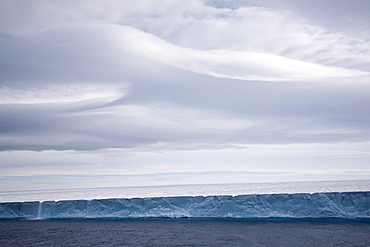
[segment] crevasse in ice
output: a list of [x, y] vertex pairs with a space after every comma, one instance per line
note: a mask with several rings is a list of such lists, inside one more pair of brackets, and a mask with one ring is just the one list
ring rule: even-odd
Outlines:
[[340, 192], [336, 193], [318, 193], [310, 194], [306, 193], [294, 194], [273, 194], [251, 195], [227, 196], [198, 196], [142, 198], [120, 199], [82, 200], [51, 201], [37, 202], [24, 202], [0, 203], [0, 218], [4, 219], [21, 218], [38, 218], [42, 219], [53, 218], [136, 218], [161, 217], [179, 218], [183, 217], [200, 218], [267, 218], [271, 217], [294, 218], [326, 218], [330, 217], [349, 218], [370, 218], [370, 192]]

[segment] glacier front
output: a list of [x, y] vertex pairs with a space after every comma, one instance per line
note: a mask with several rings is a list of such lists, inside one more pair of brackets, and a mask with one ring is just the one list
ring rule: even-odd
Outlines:
[[65, 219], [72, 218], [161, 218], [165, 217], [176, 218], [295, 218], [370, 218], [370, 192], [333, 192], [325, 193], [265, 194], [230, 196], [191, 196], [171, 197], [102, 199], [88, 200], [79, 200], [19, 202], [0, 203], [0, 219], [56, 219], [61, 218]]

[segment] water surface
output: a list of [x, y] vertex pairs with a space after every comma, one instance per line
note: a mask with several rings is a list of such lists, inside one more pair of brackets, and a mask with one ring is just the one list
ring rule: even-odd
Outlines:
[[370, 221], [329, 220], [220, 220], [198, 219], [150, 219], [128, 220], [88, 220], [6, 220], [0, 221], [0, 246], [370, 246]]

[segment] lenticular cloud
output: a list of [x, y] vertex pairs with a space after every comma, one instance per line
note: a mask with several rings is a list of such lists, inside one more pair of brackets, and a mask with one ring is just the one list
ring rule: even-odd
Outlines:
[[107, 86], [88, 84], [78, 84], [62, 85], [38, 86], [30, 88], [18, 88], [4, 87], [0, 88], [0, 104], [34, 104], [57, 103], [70, 103], [82, 101], [112, 101], [123, 97], [125, 93], [123, 85], [121, 86]]
[[109, 47], [104, 49], [115, 54], [115, 59], [119, 60], [119, 56], [123, 57], [128, 53], [158, 61], [174, 67], [221, 78], [227, 78], [243, 80], [272, 81], [304, 81], [308, 80], [318, 82], [333, 79], [339, 79], [369, 77], [369, 73], [361, 70], [342, 68], [302, 61], [277, 55], [259, 52], [234, 51], [211, 49], [213, 50], [199, 50], [181, 46], [168, 42], [153, 35], [132, 27], [124, 25], [107, 24], [70, 26], [31, 35], [29, 40], [56, 45], [72, 45], [71, 48], [82, 51], [87, 49], [84, 47]]

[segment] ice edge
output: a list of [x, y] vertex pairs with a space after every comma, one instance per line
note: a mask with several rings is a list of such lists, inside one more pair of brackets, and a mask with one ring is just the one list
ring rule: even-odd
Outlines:
[[87, 200], [44, 201], [0, 203], [0, 219], [63, 219], [84, 218], [88, 219], [103, 218], [206, 218], [236, 218], [240, 219], [247, 218], [335, 218], [356, 219], [365, 218], [370, 219], [370, 191], [362, 192], [341, 192], [319, 193], [271, 194], [240, 195], [236, 196], [221, 195], [217, 196], [191, 196], [169, 197], [134, 198], [99, 199]]

